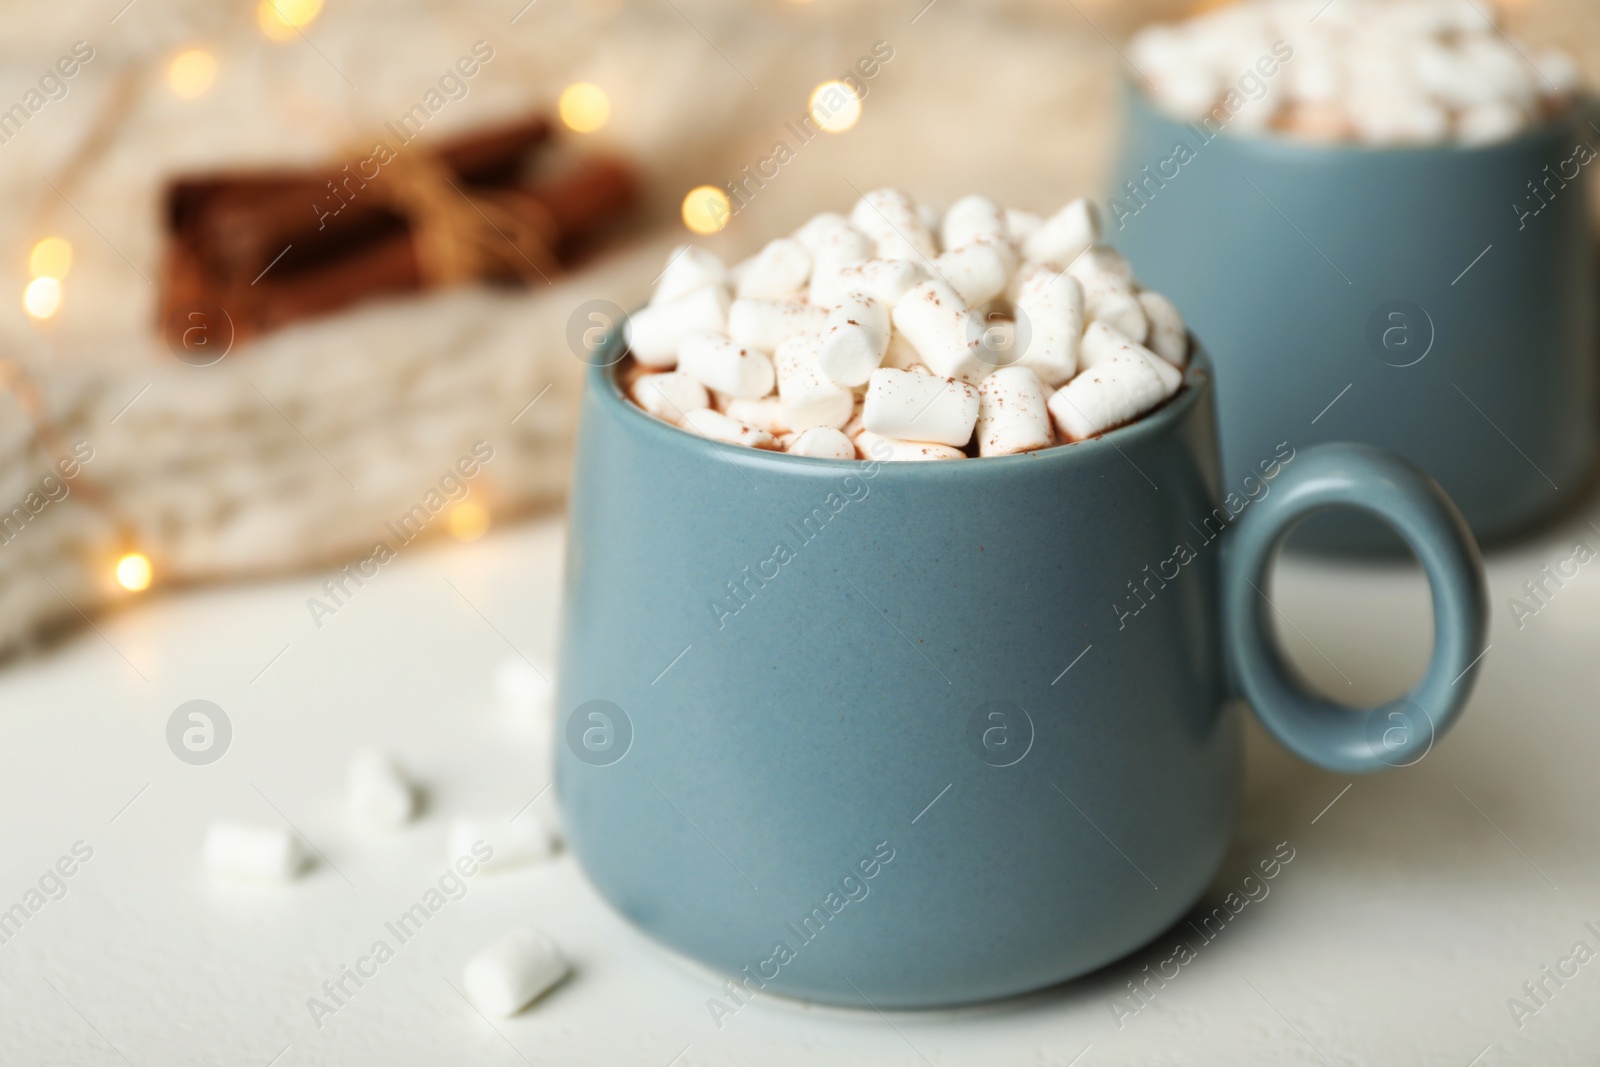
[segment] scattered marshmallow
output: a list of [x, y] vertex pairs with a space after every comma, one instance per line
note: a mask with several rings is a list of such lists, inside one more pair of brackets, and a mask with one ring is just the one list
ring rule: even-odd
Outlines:
[[[452, 862], [463, 856], [470, 855], [479, 858], [482, 872], [493, 874], [540, 862], [548, 858], [555, 850], [555, 838], [532, 813], [524, 812], [508, 820], [458, 818], [451, 823], [447, 836], [448, 860]], [[483, 848], [473, 849], [480, 844], [488, 846], [489, 858], [482, 859]]]
[[[718, 442], [812, 457], [916, 461], [1009, 455], [1069, 443], [1113, 429], [1154, 409], [1180, 389], [1190, 344], [1182, 315], [1167, 298], [1142, 288], [1125, 256], [1099, 242], [1099, 212], [1089, 200], [1073, 200], [1047, 219], [979, 196], [962, 197], [941, 214], [896, 189], [868, 192], [846, 215], [825, 212], [727, 271], [717, 259], [680, 253], [663, 278], [672, 282], [671, 299], [656, 298], [641, 314], [645, 327], [630, 334], [648, 349], [618, 374], [636, 403], [648, 413]], [[722, 328], [693, 325], [722, 316]]]
[[1309, 0], [1250, 0], [1176, 24], [1147, 26], [1129, 44], [1132, 63], [1148, 77], [1156, 105], [1181, 120], [1224, 124], [1229, 131], [1266, 131], [1314, 141], [1357, 141], [1377, 145], [1446, 143], [1482, 144], [1506, 139], [1572, 106], [1582, 88], [1577, 65], [1565, 51], [1534, 51], [1503, 32], [1490, 5], [1461, 0]]
[[347, 766], [346, 785], [346, 804], [348, 817], [355, 828], [368, 833], [381, 833], [395, 830], [409, 823], [416, 811], [417, 799], [415, 790], [392, 760], [385, 754], [376, 750], [366, 749], [355, 752]]
[[238, 881], [280, 883], [291, 881], [309, 864], [309, 854], [298, 836], [287, 827], [258, 825], [221, 820], [209, 824], [204, 843], [204, 862], [215, 876]]
[[529, 928], [516, 928], [475, 955], [465, 966], [462, 977], [464, 993], [473, 1005], [488, 1017], [507, 1018], [519, 1012], [563, 979], [569, 973], [569, 965], [557, 946], [548, 937]]

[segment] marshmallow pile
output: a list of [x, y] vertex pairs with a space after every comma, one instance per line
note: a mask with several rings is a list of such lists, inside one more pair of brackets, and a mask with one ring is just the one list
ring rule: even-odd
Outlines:
[[1504, 139], [1569, 107], [1582, 82], [1575, 61], [1561, 50], [1531, 48], [1508, 37], [1495, 22], [1491, 5], [1474, 0], [1250, 0], [1179, 23], [1145, 27], [1131, 40], [1128, 54], [1160, 107], [1178, 118], [1252, 132], [1270, 131], [1317, 141], [1358, 141], [1376, 144], [1487, 143]]
[[646, 412], [694, 433], [726, 443], [829, 459], [933, 460], [1010, 455], [1083, 440], [1128, 423], [1167, 401], [1181, 387], [1189, 343], [1182, 316], [1168, 299], [1139, 286], [1126, 259], [1099, 241], [1099, 214], [1089, 200], [1075, 200], [1049, 218], [1006, 208], [982, 196], [966, 196], [942, 213], [893, 188], [866, 193], [847, 216], [826, 212], [730, 268], [709, 251], [686, 246], [673, 251], [649, 304], [631, 317], [626, 328], [630, 359], [620, 373], [627, 394]]

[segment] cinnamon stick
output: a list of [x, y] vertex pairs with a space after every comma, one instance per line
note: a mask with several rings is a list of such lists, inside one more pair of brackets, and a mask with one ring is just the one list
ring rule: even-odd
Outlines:
[[[401, 231], [405, 222], [374, 195], [362, 195], [370, 181], [382, 181], [381, 167], [372, 179], [362, 177], [375, 169], [368, 154], [337, 167], [310, 172], [216, 176], [208, 188], [175, 187], [169, 217], [191, 229], [209, 268], [230, 277], [253, 278], [282, 254], [285, 258], [280, 265], [292, 271], [298, 263], [311, 263]], [[496, 185], [515, 179], [528, 152], [550, 135], [549, 121], [536, 116], [522, 122], [445, 141], [430, 151], [463, 185]], [[391, 151], [429, 151], [418, 146], [389, 145]]]

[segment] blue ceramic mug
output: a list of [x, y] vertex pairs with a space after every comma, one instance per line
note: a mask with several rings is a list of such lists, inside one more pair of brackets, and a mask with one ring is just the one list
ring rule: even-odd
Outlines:
[[[1589, 113], [1580, 108], [1502, 143], [1391, 148], [1311, 144], [1203, 128], [1166, 117], [1129, 86], [1124, 141], [1107, 200], [1106, 237], [1129, 257], [1144, 283], [1172, 298], [1216, 353], [1224, 472], [1236, 481], [1277, 441], [1365, 441], [1388, 449], [1422, 467], [1446, 488], [1481, 540], [1509, 537], [1558, 510], [1584, 487], [1600, 437], [1596, 366], [1596, 273], [1586, 176], [1600, 165]], [[1398, 548], [1381, 525], [1350, 514], [1313, 520], [1294, 544], [1333, 553]]]
[[[592, 368], [583, 405], [571, 512], [558, 699], [557, 785], [570, 846], [602, 896], [655, 939], [729, 977], [706, 1011], [719, 1024], [759, 990], [850, 1006], [936, 1006], [1018, 994], [1085, 973], [1139, 947], [1190, 909], [1215, 875], [1234, 830], [1241, 782], [1238, 694], [1285, 744], [1314, 763], [1352, 773], [1415, 762], [1459, 713], [1470, 690], [1486, 627], [1481, 562], [1472, 536], [1438, 485], [1412, 466], [1368, 446], [1275, 444], [1243, 480], [1220, 479], [1208, 359], [1197, 347], [1182, 391], [1160, 411], [1098, 439], [1020, 456], [933, 463], [816, 460], [721, 445], [648, 417], [625, 399], [610, 368]], [[1404, 700], [1363, 712], [1336, 706], [1294, 683], [1268, 636], [1267, 574], [1278, 540], [1305, 515], [1336, 506], [1363, 508], [1393, 525], [1423, 561], [1433, 588], [1436, 642], [1425, 676]]]

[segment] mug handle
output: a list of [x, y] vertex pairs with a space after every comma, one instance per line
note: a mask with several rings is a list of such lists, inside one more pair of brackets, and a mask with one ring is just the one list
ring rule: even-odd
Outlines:
[[[1485, 647], [1488, 603], [1482, 560], [1476, 541], [1457, 508], [1434, 479], [1413, 465], [1384, 450], [1366, 444], [1340, 443], [1308, 447], [1236, 524], [1226, 552], [1223, 594], [1224, 637], [1236, 689], [1253, 707], [1260, 721], [1283, 744], [1302, 758], [1333, 771], [1364, 773], [1418, 762], [1458, 716], [1470, 694]], [[1290, 676], [1272, 634], [1266, 588], [1269, 569], [1279, 545], [1296, 524], [1316, 511], [1339, 506], [1357, 507], [1377, 515], [1403, 537], [1422, 564], [1431, 585], [1436, 639], [1425, 675], [1405, 697], [1375, 708], [1351, 709], [1309, 692]]]

